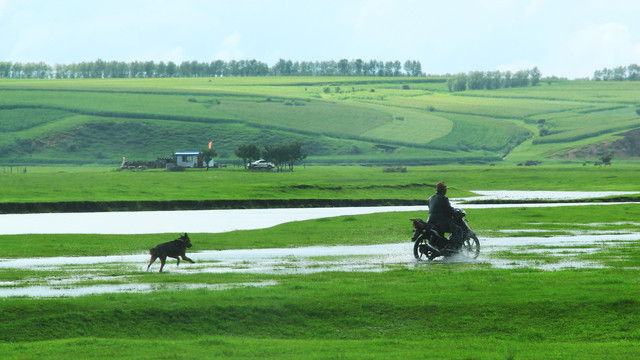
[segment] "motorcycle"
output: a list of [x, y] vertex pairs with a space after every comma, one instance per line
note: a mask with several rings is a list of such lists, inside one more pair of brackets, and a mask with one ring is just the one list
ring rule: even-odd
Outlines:
[[414, 232], [411, 240], [414, 244], [413, 249], [414, 257], [419, 260], [425, 258], [430, 261], [441, 256], [448, 257], [461, 254], [475, 260], [479, 256], [480, 250], [480, 243], [475, 232], [471, 230], [465, 218], [466, 212], [461, 209], [455, 208], [453, 217], [456, 224], [463, 229], [462, 244], [456, 247], [451, 239], [451, 234], [448, 238], [439, 230], [435, 224], [429, 224], [419, 218], [409, 219], [413, 222]]

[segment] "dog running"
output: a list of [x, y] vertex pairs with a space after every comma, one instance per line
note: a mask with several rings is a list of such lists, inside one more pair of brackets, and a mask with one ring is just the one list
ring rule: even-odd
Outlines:
[[186, 233], [175, 240], [157, 245], [156, 247], [149, 250], [151, 257], [147, 270], [148, 271], [152, 263], [159, 258], [161, 262], [160, 272], [162, 272], [167, 257], [169, 257], [177, 259], [177, 266], [179, 266], [180, 258], [191, 263], [196, 263], [185, 255], [186, 248], [191, 248], [192, 245], [187, 233]]

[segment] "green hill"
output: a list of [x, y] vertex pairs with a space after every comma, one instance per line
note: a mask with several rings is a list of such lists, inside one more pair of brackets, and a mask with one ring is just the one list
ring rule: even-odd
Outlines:
[[308, 154], [307, 163], [326, 164], [418, 165], [448, 163], [493, 163], [501, 161], [516, 163], [532, 160], [548, 162], [593, 161], [613, 151], [615, 159], [639, 160], [640, 116], [640, 87], [632, 82], [595, 82], [573, 81], [544, 82], [534, 87], [449, 93], [442, 78], [278, 77], [254, 78], [106, 79], [40, 80], [0, 79], [0, 164], [119, 164], [123, 156], [131, 160], [154, 160], [158, 157], [169, 157], [174, 151], [203, 149], [211, 140], [218, 154], [218, 162], [239, 163], [233, 152], [240, 144], [272, 145], [299, 140]]

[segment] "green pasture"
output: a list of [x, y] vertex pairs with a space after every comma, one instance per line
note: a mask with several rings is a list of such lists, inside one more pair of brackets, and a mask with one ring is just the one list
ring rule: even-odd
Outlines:
[[[40, 286], [58, 282], [70, 286], [130, 284], [178, 285], [185, 284], [227, 285], [268, 282], [272, 285], [231, 287], [223, 290], [193, 289], [51, 298], [0, 297], [0, 351], [5, 359], [129, 358], [148, 359], [164, 356], [179, 359], [206, 358], [237, 359], [364, 359], [451, 358], [474, 359], [636, 359], [640, 354], [640, 316], [639, 295], [640, 241], [618, 242], [606, 240], [568, 257], [597, 265], [544, 271], [527, 265], [505, 269], [493, 265], [492, 259], [514, 264], [523, 261], [544, 265], [557, 263], [559, 254], [587, 246], [520, 246], [490, 254], [486, 248], [477, 262], [414, 261], [410, 251], [411, 217], [427, 217], [425, 210], [327, 218], [283, 224], [266, 229], [220, 233], [189, 233], [194, 246], [188, 252], [197, 264], [182, 263], [179, 267], [210, 268], [213, 272], [182, 274], [174, 270], [176, 261], [169, 261], [163, 273], [143, 271], [144, 264], [99, 264], [36, 268], [0, 268], [0, 288]], [[114, 171], [114, 167], [26, 167], [0, 167], [0, 199], [5, 202], [226, 199], [367, 199], [427, 199], [440, 179], [449, 183], [449, 197], [471, 196], [473, 190], [539, 190], [640, 191], [636, 164], [601, 167], [575, 165], [526, 167], [500, 164], [493, 166], [453, 166], [407, 167], [405, 172], [385, 172], [379, 167], [297, 166], [294, 172], [251, 172], [238, 167], [180, 172], [152, 171]], [[577, 233], [624, 234], [640, 232], [640, 204], [622, 204], [534, 208], [519, 206], [495, 209], [467, 209], [469, 223], [483, 242], [486, 238], [569, 235]], [[198, 251], [212, 250], [282, 248], [306, 246], [391, 244], [406, 243], [408, 259], [404, 265], [379, 263], [379, 272], [329, 271], [307, 274], [295, 272], [297, 259], [281, 259], [280, 267], [293, 269], [284, 273], [215, 273], [217, 262], [198, 261]], [[120, 235], [74, 234], [35, 235], [0, 235], [0, 259], [35, 257], [120, 255], [145, 254], [156, 244], [175, 238], [176, 234]], [[339, 256], [315, 260], [328, 263], [341, 260]], [[70, 277], [78, 281], [72, 285], [63, 282]]]
[[[638, 115], [633, 108], [626, 107], [621, 109], [607, 110], [598, 112], [558, 114], [557, 117], [551, 117], [544, 124], [549, 127], [551, 134], [534, 140], [535, 143], [546, 143], [575, 141], [587, 138], [592, 138], [602, 134], [618, 132], [637, 128], [638, 120]], [[577, 128], [576, 124], [581, 124], [580, 128]]]
[[543, 82], [540, 86], [493, 90], [489, 91], [481, 90], [468, 91], [467, 94], [472, 95], [476, 95], [489, 97], [530, 98], [555, 101], [583, 101], [595, 104], [601, 104], [616, 103], [637, 106], [640, 94], [640, 90], [635, 82], [623, 82], [613, 81], [601, 82], [581, 81], [577, 80], [575, 81], [561, 81]]
[[394, 97], [383, 101], [399, 106], [428, 110], [432, 105], [434, 110], [440, 112], [487, 116], [497, 118], [513, 118], [522, 119], [560, 111], [575, 110], [589, 108], [589, 104], [566, 101], [554, 101], [531, 99], [484, 97], [479, 95], [471, 96], [457, 94], [453, 95], [448, 93], [438, 93], [416, 96], [402, 96], [402, 92], [397, 92]]
[[434, 191], [435, 184], [440, 181], [448, 182], [450, 197], [468, 197], [475, 190], [539, 190], [640, 191], [640, 184], [637, 180], [638, 167], [634, 165], [624, 165], [605, 167], [585, 166], [579, 165], [520, 167], [499, 164], [495, 166], [459, 166], [405, 167], [406, 172], [384, 172], [385, 168], [373, 167], [305, 166], [299, 165], [291, 172], [248, 171], [243, 168], [234, 166], [223, 169], [189, 169], [184, 172], [167, 172], [163, 170], [129, 171], [115, 171], [117, 167], [25, 167], [0, 167], [0, 203], [15, 203], [75, 201], [101, 201], [223, 200], [282, 199], [393, 199], [426, 200]]
[[[404, 359], [408, 358], [533, 359], [566, 358], [595, 359], [636, 359], [640, 353], [640, 315], [638, 277], [640, 250], [637, 241], [623, 244], [607, 243], [582, 258], [606, 264], [606, 267], [544, 271], [528, 268], [498, 269], [481, 259], [476, 263], [415, 262], [410, 266], [390, 266], [381, 272], [321, 272], [313, 274], [202, 273], [188, 274], [145, 272], [136, 267], [97, 265], [66, 268], [80, 277], [89, 271], [97, 276], [81, 285], [118, 283], [193, 284], [226, 284], [272, 281], [276, 285], [210, 290], [159, 291], [148, 294], [112, 294], [54, 298], [0, 298], [0, 350], [6, 359], [90, 357], [146, 359], [157, 358], [159, 351], [172, 359], [213, 358], [233, 359], [288, 358]], [[194, 245], [189, 256], [197, 260], [197, 251], [208, 250], [342, 244], [369, 244], [406, 242], [409, 260], [410, 217], [426, 215], [416, 211], [330, 218], [279, 225], [269, 229], [213, 234], [190, 234]], [[520, 229], [523, 236], [529, 228], [571, 230], [602, 226], [599, 231], [638, 232], [639, 204], [576, 207], [484, 209], [468, 210], [471, 225], [482, 237], [496, 229]], [[142, 254], [164, 235], [107, 235], [47, 235], [1, 236], [0, 257]], [[38, 284], [63, 276], [60, 270], [0, 269], [0, 285], [9, 283]], [[516, 252], [494, 255], [519, 260], [522, 255]], [[181, 266], [213, 266], [217, 264], [196, 263]], [[538, 261], [554, 261], [540, 254]]]
[[[204, 358], [256, 359], [261, 358], [323, 358], [376, 359], [382, 357], [394, 359], [415, 358], [511, 358], [534, 359], [563, 358], [599, 359], [632, 359], [638, 356], [638, 288], [633, 279], [634, 270], [590, 270], [554, 272], [451, 269], [419, 267], [411, 270], [398, 270], [379, 273], [329, 273], [281, 278], [278, 285], [265, 288], [247, 288], [218, 291], [193, 290], [147, 294], [106, 295], [56, 299], [5, 299], [0, 302], [3, 312], [1, 348], [6, 359], [17, 359], [34, 357], [63, 358], [79, 356], [95, 358], [125, 357], [135, 359], [157, 358], [159, 350], [168, 357], [181, 359]], [[152, 273], [142, 275], [150, 280], [161, 276]], [[218, 275], [216, 281], [225, 281], [225, 276]]]
[[[617, 145], [607, 144], [598, 136], [640, 128], [640, 116], [636, 115], [638, 90], [631, 83], [563, 81], [544, 82], [534, 87], [449, 93], [441, 78], [292, 77], [267, 78], [113, 79], [35, 80], [0, 79], [0, 164], [118, 164], [123, 156], [147, 161], [180, 150], [198, 150], [213, 140], [220, 161], [235, 162], [234, 150], [243, 143], [255, 143], [260, 146], [295, 141], [303, 142], [310, 163], [400, 165], [449, 163], [490, 163], [503, 159], [514, 164], [522, 158], [511, 158], [511, 154], [519, 154], [524, 158], [552, 163], [595, 160], [594, 155], [589, 158], [574, 159], [567, 156], [569, 150], [592, 146], [616, 152], [615, 159], [634, 162], [638, 155]], [[539, 137], [538, 123], [542, 118], [550, 133], [547, 137]], [[113, 124], [115, 118], [123, 125], [114, 132], [102, 131]]]

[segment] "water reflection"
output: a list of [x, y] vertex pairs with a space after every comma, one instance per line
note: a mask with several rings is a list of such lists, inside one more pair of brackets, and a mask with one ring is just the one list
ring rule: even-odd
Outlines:
[[214, 290], [223, 290], [240, 287], [258, 287], [274, 285], [278, 282], [272, 281], [267, 281], [263, 282], [243, 283], [215, 284], [141, 284], [137, 283], [121, 284], [108, 284], [85, 286], [64, 287], [50, 286], [35, 286], [0, 288], [0, 298], [13, 297], [47, 298], [56, 297], [77, 297], [81, 296], [114, 293], [147, 293], [161, 291], [175, 291], [199, 289]]
[[[267, 228], [284, 223], [330, 217], [404, 211], [428, 211], [427, 206], [382, 206], [378, 207], [293, 208], [219, 210], [118, 212], [90, 213], [16, 214], [0, 215], [0, 235], [27, 234], [138, 234], [191, 232], [196, 233], [218, 233], [239, 230], [247, 230]], [[583, 198], [630, 194], [629, 192], [584, 192], [546, 191], [542, 192], [528, 191], [477, 191], [486, 199], [530, 200], [535, 199], [553, 200]], [[452, 200], [454, 206], [470, 209], [484, 208], [574, 206], [586, 205], [581, 203], [559, 204], [460, 204], [467, 199]]]

